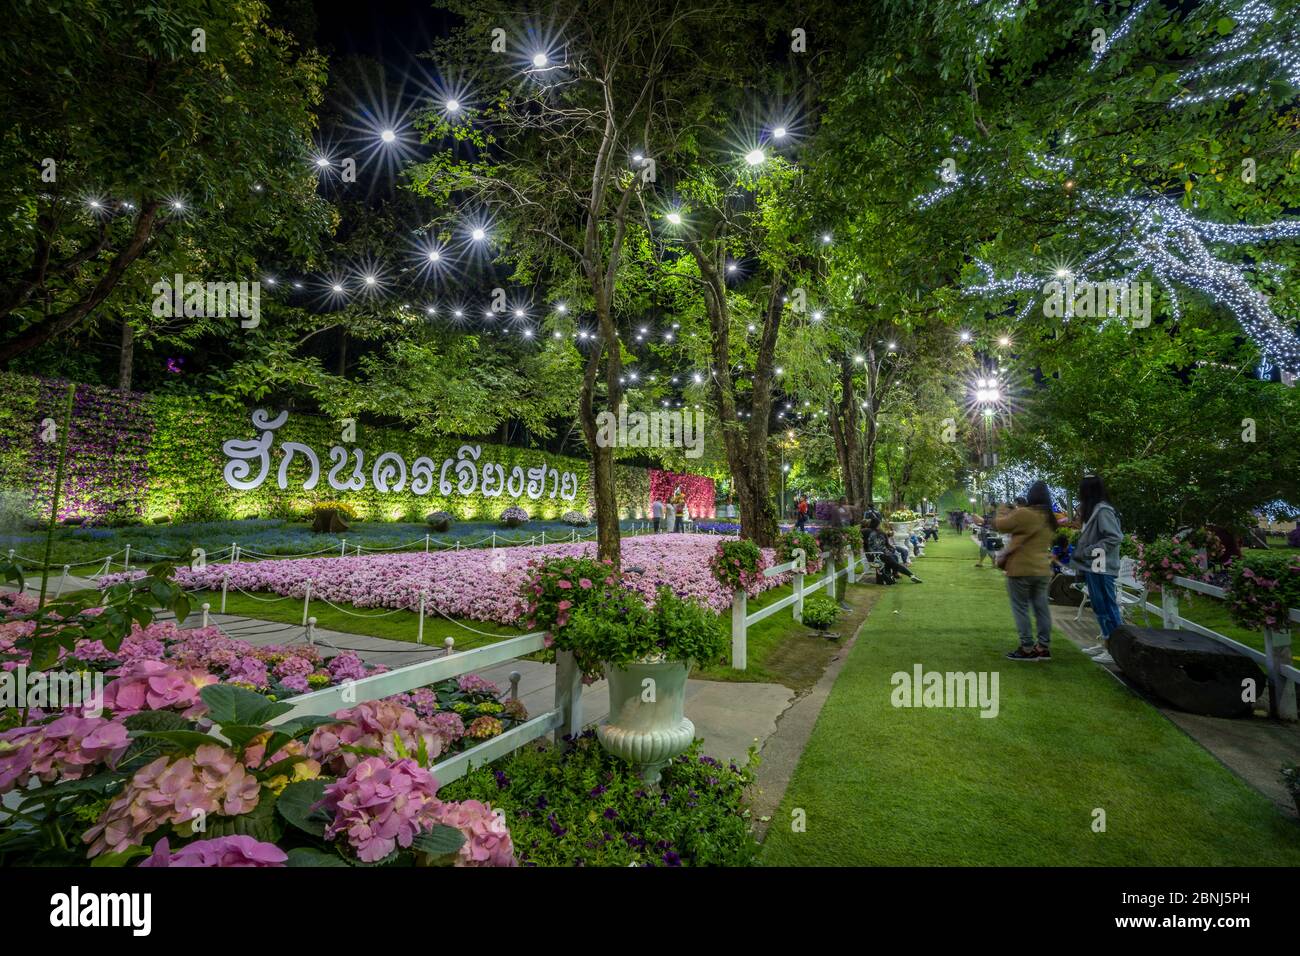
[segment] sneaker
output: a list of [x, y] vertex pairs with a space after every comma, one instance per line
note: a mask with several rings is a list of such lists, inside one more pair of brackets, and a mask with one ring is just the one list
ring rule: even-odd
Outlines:
[[1098, 655], [1105, 652], [1105, 649], [1101, 644], [1081, 648], [1082, 652], [1090, 656]]
[[911, 581], [916, 584], [920, 584], [924, 582], [918, 577], [914, 575], [911, 575]]
[[1029, 647], [1021, 646], [1015, 650], [1005, 655], [1007, 659], [1017, 661], [1030, 661], [1038, 659], [1038, 655], [1032, 646]]
[[1052, 656], [1049, 647], [1039, 643], [1035, 648], [1035, 653], [1038, 660], [1051, 660]]
[[1104, 651], [1101, 653], [1092, 657], [1095, 662], [1102, 664], [1111, 664], [1115, 663], [1115, 659], [1108, 652]]

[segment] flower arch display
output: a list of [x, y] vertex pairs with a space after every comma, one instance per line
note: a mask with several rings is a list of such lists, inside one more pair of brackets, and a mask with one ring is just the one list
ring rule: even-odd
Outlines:
[[710, 518], [715, 516], [716, 489], [714, 479], [704, 476], [650, 469], [650, 500], [668, 501], [678, 487], [684, 492], [689, 514], [692, 518]]

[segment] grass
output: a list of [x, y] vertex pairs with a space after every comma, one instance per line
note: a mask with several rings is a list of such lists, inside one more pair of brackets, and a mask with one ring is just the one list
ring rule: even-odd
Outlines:
[[[396, 611], [385, 615], [382, 611], [358, 608], [351, 605], [338, 605], [347, 612], [338, 610], [320, 601], [314, 601], [310, 606], [310, 615], [316, 618], [318, 628], [415, 643], [418, 631], [418, 615], [412, 611]], [[526, 631], [489, 622], [453, 619], [486, 634], [479, 634], [456, 625], [443, 616], [426, 617], [423, 636], [425, 644], [441, 646], [445, 637], [454, 637], [457, 650], [467, 650], [494, 643], [504, 638], [522, 635]], [[302, 600], [286, 598], [276, 601], [265, 601], [237, 593], [228, 593], [225, 613], [283, 623], [302, 624]], [[204, 602], [210, 603], [213, 614], [219, 610], [221, 595], [219, 591], [197, 593], [191, 601], [197, 610]]]
[[[886, 589], [868, 619], [821, 713], [767, 837], [762, 860], [769, 865], [1300, 865], [1300, 827], [1063, 638], [1057, 640], [1051, 663], [1011, 663], [1002, 656], [1015, 642], [1001, 573], [973, 568], [968, 540], [948, 535], [926, 552], [923, 587]], [[891, 705], [892, 675], [921, 663], [926, 671], [998, 672], [1000, 714], [982, 719], [976, 709], [896, 708]], [[793, 832], [794, 810], [804, 811], [805, 832]], [[1104, 833], [1092, 830], [1098, 808], [1106, 813]]]

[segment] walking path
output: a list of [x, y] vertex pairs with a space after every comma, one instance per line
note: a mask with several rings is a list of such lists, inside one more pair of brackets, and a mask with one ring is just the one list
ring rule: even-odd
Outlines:
[[[1052, 661], [1023, 663], [1004, 659], [1016, 643], [1002, 573], [972, 567], [976, 552], [966, 538], [946, 534], [917, 566], [926, 584], [888, 587], [860, 631], [813, 729], [766, 839], [764, 862], [791, 865], [1300, 865], [1300, 827], [1289, 817], [1057, 632]], [[903, 694], [919, 669], [924, 674], [972, 674], [990, 692], [983, 708], [945, 695]], [[958, 686], [944, 677], [941, 689]]]

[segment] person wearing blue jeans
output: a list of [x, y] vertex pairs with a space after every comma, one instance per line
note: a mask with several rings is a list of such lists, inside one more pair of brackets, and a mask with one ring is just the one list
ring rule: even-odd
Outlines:
[[1114, 663], [1108, 645], [1111, 633], [1123, 623], [1116, 595], [1116, 582], [1121, 560], [1120, 547], [1123, 537], [1119, 516], [1107, 499], [1107, 494], [1101, 477], [1085, 476], [1079, 488], [1079, 513], [1084, 525], [1075, 544], [1071, 565], [1084, 579], [1091, 605], [1101, 631], [1102, 642], [1099, 648], [1084, 649], [1099, 663]]

